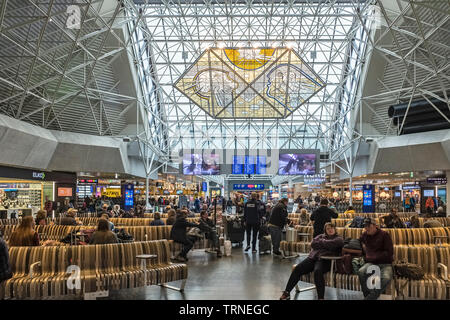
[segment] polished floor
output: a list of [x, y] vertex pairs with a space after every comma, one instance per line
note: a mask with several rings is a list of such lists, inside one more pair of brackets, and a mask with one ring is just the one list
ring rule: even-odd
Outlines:
[[[206, 253], [202, 250], [196, 250], [189, 253], [188, 259], [189, 274], [184, 293], [156, 286], [116, 291], [111, 291], [107, 299], [134, 300], [178, 300], [182, 299], [191, 300], [275, 300], [279, 298], [285, 286], [290, 275], [292, 264], [304, 258], [290, 259], [282, 259], [268, 255], [259, 255], [258, 253], [244, 252], [242, 248], [233, 248], [231, 256], [218, 258], [213, 254]], [[325, 299], [332, 300], [357, 300], [363, 298], [362, 293], [334, 288], [326, 288]], [[318, 298], [315, 290], [306, 291], [298, 294], [293, 290], [291, 294], [291, 299], [304, 300], [313, 300]], [[312, 286], [307, 283], [299, 282], [300, 287]], [[174, 282], [169, 285], [179, 286], [180, 282]]]

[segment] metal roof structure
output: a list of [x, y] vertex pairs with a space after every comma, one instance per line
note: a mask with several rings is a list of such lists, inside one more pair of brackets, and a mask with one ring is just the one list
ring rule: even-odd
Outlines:
[[[127, 136], [140, 143], [139, 148], [149, 168], [157, 158], [161, 166], [171, 164], [177, 166], [176, 151], [187, 148], [210, 149], [321, 149], [324, 166], [345, 160], [344, 170], [351, 171], [358, 148], [353, 146], [367, 136], [397, 135], [385, 112], [389, 104], [416, 98], [438, 97], [448, 102], [446, 88], [450, 88], [448, 75], [450, 40], [449, 1], [420, 2], [411, 0], [386, 1], [256, 0], [138, 0], [49, 0], [44, 2], [32, 0], [0, 0], [0, 113], [49, 129], [98, 135]], [[205, 50], [212, 47], [223, 48], [242, 48], [285, 47], [292, 48], [324, 82], [324, 88], [294, 111], [280, 118], [213, 118], [177, 90], [173, 84], [192, 66]], [[373, 130], [364, 130], [367, 123]]]

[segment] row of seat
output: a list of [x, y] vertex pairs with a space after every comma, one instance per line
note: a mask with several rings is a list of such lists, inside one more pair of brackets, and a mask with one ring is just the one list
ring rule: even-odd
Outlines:
[[[337, 218], [344, 219], [351, 219], [357, 216], [364, 217], [378, 218], [378, 217], [387, 215], [387, 213], [339, 213]], [[415, 212], [398, 212], [397, 215], [401, 218], [408, 218], [412, 216], [418, 214]], [[300, 213], [288, 213], [288, 218], [300, 218]], [[307, 214], [310, 215], [310, 213]]]
[[[171, 262], [170, 243], [166, 240], [115, 244], [84, 246], [18, 247], [10, 247], [9, 252], [11, 265], [14, 277], [4, 282], [4, 297], [18, 299], [40, 299], [52, 296], [78, 295], [101, 290], [115, 290], [140, 287], [146, 285], [165, 284], [172, 281], [183, 280], [182, 289], [187, 278], [188, 272], [186, 264], [175, 264]], [[76, 288], [69, 289], [68, 281], [71, 274], [68, 268], [71, 264], [80, 268], [79, 278], [82, 284], [78, 291]], [[147, 261], [147, 270], [142, 269], [136, 256], [143, 254], [155, 254], [158, 258]], [[40, 262], [40, 271], [34, 272], [30, 278], [31, 265]]]
[[[441, 228], [436, 228], [392, 229], [382, 229], [389, 233], [394, 245], [407, 245], [411, 246], [422, 245], [435, 245], [437, 237], [443, 237], [439, 239], [443, 246], [450, 244], [450, 227], [445, 227]], [[310, 251], [310, 245], [313, 232], [313, 226], [295, 226], [299, 233], [305, 233], [310, 234], [309, 239], [304, 238], [300, 241], [291, 242], [283, 241], [280, 244], [280, 249], [286, 252], [306, 253]], [[336, 227], [337, 233], [345, 239], [350, 238], [358, 239], [364, 230], [363, 228], [350, 228]]]
[[[401, 296], [411, 298], [447, 300], [450, 299], [450, 280], [443, 270], [450, 267], [450, 246], [439, 247], [425, 246], [412, 246], [396, 245], [394, 248], [394, 261], [407, 261], [421, 266], [425, 272], [425, 276], [423, 280], [408, 280], [405, 278], [397, 278], [393, 280], [385, 293], [394, 297]], [[325, 276], [326, 282], [326, 286], [333, 286], [338, 288], [357, 291], [361, 291], [360, 281], [357, 274], [335, 274], [335, 280], [332, 284], [329, 273]], [[314, 283], [314, 274], [310, 273], [301, 277], [301, 281]]]
[[[132, 235], [135, 241], [141, 241], [162, 240], [164, 239], [169, 240], [172, 256], [176, 256], [182, 249], [182, 245], [174, 242], [170, 239], [170, 235], [172, 226], [125, 226], [120, 228]], [[48, 225], [46, 226], [35, 226], [35, 230], [41, 235], [41, 240], [61, 240], [72, 232], [78, 232], [84, 229], [91, 229], [91, 227], [85, 226], [70, 226]], [[4, 239], [8, 241], [12, 233], [17, 227], [17, 225], [7, 225], [3, 227], [4, 229]], [[193, 249], [206, 249], [209, 244], [202, 241], [196, 241], [194, 245]]]
[[[434, 220], [438, 221], [444, 226], [450, 226], [450, 217], [434, 217], [432, 218], [418, 218], [419, 227], [424, 227], [424, 223], [428, 220]], [[352, 221], [353, 221], [353, 219], [349, 219], [339, 218], [337, 219], [332, 219], [332, 223], [333, 223], [338, 227], [343, 227], [345, 226]], [[400, 221], [405, 222], [410, 221], [410, 218], [402, 217], [400, 217]], [[382, 219], [380, 218], [374, 218], [376, 222], [380, 225], [382, 223]], [[300, 220], [298, 219], [292, 219], [294, 222]]]

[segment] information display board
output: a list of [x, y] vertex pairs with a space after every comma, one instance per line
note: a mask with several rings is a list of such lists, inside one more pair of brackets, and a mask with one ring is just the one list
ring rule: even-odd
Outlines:
[[371, 213], [375, 212], [375, 186], [373, 185], [364, 185], [363, 188], [363, 213]]
[[134, 185], [132, 184], [126, 184], [124, 190], [125, 188], [124, 193], [125, 198], [124, 205], [126, 211], [134, 206]]

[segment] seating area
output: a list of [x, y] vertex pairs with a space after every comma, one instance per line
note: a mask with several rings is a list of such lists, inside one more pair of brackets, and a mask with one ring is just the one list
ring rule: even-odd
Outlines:
[[[12, 247], [9, 251], [14, 277], [5, 282], [4, 298], [25, 299], [36, 299], [57, 296], [73, 295], [81, 297], [85, 294], [100, 291], [139, 287], [147, 285], [165, 285], [171, 281], [184, 280], [180, 289], [183, 290], [187, 278], [188, 272], [186, 264], [172, 263], [170, 259], [170, 243], [166, 240], [157, 240], [127, 243], [85, 246], [67, 246], [61, 247], [57, 246], [43, 247]], [[79, 267], [79, 276], [80, 288], [69, 289], [67, 282], [71, 274], [66, 271], [71, 264]], [[143, 270], [137, 255], [157, 255], [146, 264], [147, 268]]]

